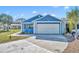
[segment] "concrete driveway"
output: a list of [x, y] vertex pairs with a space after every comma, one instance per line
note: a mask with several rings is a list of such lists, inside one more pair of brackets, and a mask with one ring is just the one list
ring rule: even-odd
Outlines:
[[53, 41], [58, 41], [63, 42], [67, 42], [68, 39], [63, 35], [36, 35], [36, 39], [46, 40]]
[[52, 52], [48, 50], [38, 46], [27, 41], [26, 40], [25, 38], [24, 40], [20, 40], [6, 43], [0, 44], [0, 53], [49, 53]]
[[[0, 52], [5, 53], [7, 52], [7, 53], [13, 53], [16, 52], [16, 53], [51, 53], [51, 52], [55, 52], [56, 54], [57, 52], [63, 52], [65, 48], [67, 47], [68, 44], [68, 42], [67, 42], [67, 38], [62, 35], [31, 35], [31, 37], [28, 38], [23, 40], [13, 41], [13, 42], [3, 43], [3, 44], [0, 44]], [[15, 34], [15, 36], [19, 36], [18, 34], [17, 35]], [[24, 35], [24, 36], [28, 36], [28, 35]], [[22, 35], [23, 36], [23, 35]], [[29, 36], [30, 36], [30, 35]]]
[[66, 47], [67, 47], [68, 43], [66, 37], [65, 37], [62, 35], [36, 35], [38, 36], [31, 37], [27, 39], [27, 41], [32, 42], [32, 43], [37, 45], [48, 50], [52, 52], [63, 52]]

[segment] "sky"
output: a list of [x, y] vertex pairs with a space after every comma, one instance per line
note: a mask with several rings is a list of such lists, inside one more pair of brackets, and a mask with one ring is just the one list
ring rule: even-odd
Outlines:
[[0, 14], [3, 13], [9, 14], [9, 15], [13, 16], [14, 21], [15, 20], [19, 18], [22, 18], [29, 19], [29, 18], [39, 14], [44, 15], [44, 16], [48, 14], [58, 18], [60, 19], [64, 17], [66, 17], [66, 12], [70, 11], [73, 7], [74, 9], [74, 6], [0, 6]]

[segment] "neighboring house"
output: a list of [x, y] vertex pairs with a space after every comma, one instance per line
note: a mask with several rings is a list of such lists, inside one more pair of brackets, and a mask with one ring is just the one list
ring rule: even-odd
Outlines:
[[18, 19], [11, 24], [10, 27], [12, 29], [21, 29], [21, 22], [25, 20], [24, 18], [20, 18]]
[[16, 24], [11, 24], [10, 27], [12, 29], [21, 29], [21, 24], [14, 23]]
[[65, 18], [61, 19], [62, 21], [63, 23], [64, 21], [65, 27], [65, 32], [68, 33], [69, 31], [69, 20]]
[[0, 31], [4, 30], [4, 28], [1, 24], [0, 27]]
[[0, 31], [7, 31], [9, 28], [10, 27], [6, 24], [2, 25], [0, 25]]
[[54, 17], [50, 15], [42, 16], [43, 15], [39, 15], [35, 16], [29, 19], [24, 21], [25, 22], [22, 22], [21, 26], [21, 30], [23, 33], [36, 34], [64, 34], [65, 32], [65, 26], [64, 22], [61, 21], [61, 20]]

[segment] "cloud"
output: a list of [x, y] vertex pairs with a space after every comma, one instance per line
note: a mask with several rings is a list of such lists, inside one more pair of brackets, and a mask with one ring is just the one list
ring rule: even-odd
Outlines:
[[56, 16], [55, 17], [57, 16], [55, 14], [47, 13], [43, 13], [44, 17], [46, 15]]
[[51, 16], [57, 16], [55, 14], [51, 14]]
[[43, 15], [47, 15], [49, 13], [43, 13]]
[[31, 12], [34, 14], [35, 14], [38, 12], [36, 11]]
[[65, 6], [64, 9], [69, 9], [69, 7], [67, 6]]

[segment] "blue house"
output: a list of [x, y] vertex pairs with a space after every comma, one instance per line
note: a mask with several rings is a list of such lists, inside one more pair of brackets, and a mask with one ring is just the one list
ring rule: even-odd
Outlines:
[[65, 33], [65, 26], [64, 22], [63, 22], [59, 19], [50, 15], [43, 16], [41, 15], [37, 15], [29, 19], [22, 22], [21, 26], [21, 30], [23, 33], [34, 34], [61, 34]]

